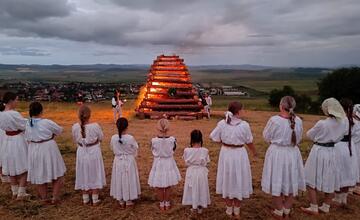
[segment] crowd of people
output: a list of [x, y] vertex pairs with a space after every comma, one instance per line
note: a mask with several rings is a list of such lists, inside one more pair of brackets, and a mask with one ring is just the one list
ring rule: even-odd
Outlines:
[[[333, 98], [326, 99], [321, 107], [326, 118], [318, 121], [306, 134], [309, 139], [313, 141], [313, 147], [304, 165], [298, 145], [302, 141], [303, 131], [302, 119], [295, 114], [296, 102], [292, 96], [284, 96], [279, 104], [280, 112], [269, 119], [263, 132], [263, 137], [269, 145], [265, 157], [261, 183], [262, 191], [272, 196], [273, 209], [270, 214], [277, 219], [289, 219], [296, 195], [301, 191], [307, 191], [310, 203], [308, 207], [301, 207], [302, 212], [312, 215], [329, 212], [331, 206], [345, 204], [349, 193], [360, 194], [360, 105], [353, 105], [351, 100], [345, 99], [340, 102]], [[54, 122], [42, 117], [44, 107], [36, 101], [29, 105], [29, 119], [25, 119], [16, 109], [17, 103], [17, 95], [8, 91], [4, 96], [1, 104], [0, 123], [0, 162], [2, 181], [10, 182], [13, 198], [21, 200], [29, 196], [26, 192], [27, 182], [37, 185], [38, 193], [42, 201], [47, 204], [58, 204], [66, 167], [54, 138], [62, 133], [62, 128]], [[221, 195], [225, 202], [227, 215], [239, 218], [241, 202], [251, 196], [253, 189], [251, 167], [246, 147], [257, 157], [252, 134], [249, 123], [242, 119], [243, 105], [238, 102], [231, 102], [223, 120], [219, 122], [210, 135], [211, 140], [221, 145], [216, 178], [216, 193]], [[97, 205], [101, 202], [99, 193], [106, 183], [104, 165], [100, 146], [104, 137], [100, 124], [91, 121], [91, 109], [83, 104], [78, 111], [79, 122], [73, 125], [72, 134], [74, 142], [77, 147], [75, 190], [81, 190], [83, 203]], [[126, 118], [121, 117], [116, 120], [117, 133], [111, 137], [110, 147], [114, 154], [110, 191], [110, 195], [117, 200], [122, 208], [132, 207], [141, 194], [141, 189], [136, 158], [139, 146], [134, 136], [128, 133], [129, 122]], [[171, 208], [171, 188], [179, 183], [181, 176], [173, 155], [176, 149], [176, 137], [169, 135], [170, 122], [165, 118], [158, 120], [157, 127], [158, 134], [151, 140], [151, 148], [153, 156], [153, 163], [148, 179], [149, 186], [154, 188], [159, 201], [159, 209], [165, 211]], [[208, 149], [203, 144], [203, 136], [200, 130], [194, 129], [190, 135], [190, 146], [184, 149], [183, 158], [187, 167], [184, 186], [182, 204], [191, 206], [191, 212], [201, 214], [210, 203], [210, 196], [207, 165], [210, 161]], [[53, 184], [52, 199], [47, 194], [47, 184]], [[325, 194], [324, 200], [320, 206], [317, 197], [320, 192]]]

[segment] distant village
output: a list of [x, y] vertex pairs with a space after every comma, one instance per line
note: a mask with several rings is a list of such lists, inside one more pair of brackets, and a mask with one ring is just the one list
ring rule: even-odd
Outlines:
[[[11, 91], [16, 92], [21, 100], [26, 101], [47, 101], [51, 102], [55, 101], [62, 102], [75, 102], [79, 101], [88, 102], [97, 102], [112, 99], [115, 89], [120, 90], [121, 96], [136, 96], [138, 95], [143, 84], [123, 83], [96, 83], [74, 82], [63, 82], [59, 83], [45, 82], [13, 82], [0, 85], [0, 91]], [[225, 86], [217, 87], [211, 87], [207, 85], [198, 84], [194, 84], [194, 88], [200, 94], [206, 93], [215, 96], [219, 95], [228, 96], [249, 96], [249, 94], [240, 87]]]

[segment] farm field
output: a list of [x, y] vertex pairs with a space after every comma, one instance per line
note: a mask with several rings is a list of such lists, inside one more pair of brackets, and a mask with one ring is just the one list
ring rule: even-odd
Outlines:
[[[173, 190], [173, 197], [174, 207], [169, 211], [163, 214], [159, 212], [155, 195], [152, 190], [147, 184], [147, 179], [152, 163], [152, 157], [149, 144], [151, 139], [156, 133], [155, 126], [157, 121], [151, 120], [137, 120], [133, 115], [134, 103], [128, 102], [125, 107], [125, 116], [130, 119], [129, 133], [134, 135], [140, 146], [137, 162], [139, 169], [142, 192], [141, 198], [133, 209], [120, 210], [115, 200], [109, 197], [109, 184], [101, 193], [102, 204], [97, 207], [83, 206], [81, 198], [81, 193], [74, 191], [76, 150], [71, 138], [71, 127], [77, 120], [77, 112], [78, 106], [74, 104], [56, 103], [45, 104], [45, 116], [57, 122], [64, 127], [64, 133], [56, 138], [67, 166], [67, 171], [65, 179], [65, 186], [62, 193], [62, 202], [58, 207], [42, 206], [33, 196], [30, 201], [18, 202], [11, 200], [9, 186], [5, 184], [0, 185], [0, 219], [146, 219], [190, 219], [189, 207], [185, 207], [181, 205], [183, 185], [183, 179]], [[221, 119], [226, 103], [232, 99], [228, 98], [221, 101], [217, 99], [214, 108], [215, 116], [209, 120], [205, 119], [194, 121], [171, 121], [171, 133], [178, 139], [178, 147], [175, 154], [175, 158], [184, 179], [186, 167], [181, 157], [183, 150], [188, 144], [190, 131], [196, 128], [202, 130], [205, 138], [204, 146], [208, 148], [210, 152], [211, 161], [209, 165], [209, 183], [212, 203], [199, 219], [227, 219], [224, 209], [224, 204], [220, 196], [215, 194], [215, 185], [217, 162], [220, 148], [217, 144], [211, 143], [207, 137], [216, 124]], [[254, 193], [251, 198], [243, 202], [241, 215], [242, 219], [270, 219], [269, 213], [271, 198], [260, 190], [260, 185], [263, 162], [267, 146], [262, 137], [262, 131], [269, 117], [277, 113], [269, 111], [258, 111], [246, 110], [244, 119], [250, 123], [253, 133], [256, 147], [259, 153], [259, 158], [255, 159], [251, 158]], [[102, 148], [108, 184], [110, 183], [113, 155], [109, 148], [110, 137], [117, 132], [113, 123], [111, 108], [108, 103], [90, 104], [93, 111], [92, 120], [99, 122], [103, 129], [105, 135], [105, 139], [102, 144]], [[312, 218], [300, 212], [299, 207], [307, 204], [306, 192], [299, 196], [293, 211], [293, 219], [318, 219], [322, 220], [339, 219], [356, 219], [360, 214], [360, 197], [350, 197], [349, 205], [345, 208], [333, 208], [330, 214]], [[321, 116], [303, 115], [305, 130], [308, 130]], [[304, 161], [310, 150], [311, 143], [305, 139], [300, 146]], [[254, 109], [257, 101], [248, 102], [243, 100], [247, 109]], [[26, 110], [28, 103], [21, 103], [19, 110], [27, 117]], [[30, 185], [29, 190], [31, 194], [36, 195], [35, 187]]]

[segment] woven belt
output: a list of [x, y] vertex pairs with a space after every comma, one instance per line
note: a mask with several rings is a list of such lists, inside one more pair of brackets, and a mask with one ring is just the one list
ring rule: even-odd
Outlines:
[[239, 145], [227, 144], [222, 142], [222, 145], [227, 147], [236, 148], [240, 148], [244, 146], [245, 145]]
[[324, 147], [334, 147], [335, 145], [335, 143], [333, 142], [323, 143], [315, 142], [314, 144]]
[[29, 141], [32, 143], [43, 143], [53, 140], [53, 136], [52, 138], [44, 140], [36, 141]]
[[350, 139], [349, 135], [345, 135], [341, 141], [342, 142], [349, 142], [350, 140]]
[[89, 147], [97, 145], [99, 143], [98, 139], [96, 142], [88, 144], [85, 144], [85, 145], [81, 143], [78, 143], [79, 146], [84, 147]]
[[19, 130], [15, 131], [5, 131], [6, 135], [9, 136], [14, 136], [18, 135], [23, 132], [22, 130]]

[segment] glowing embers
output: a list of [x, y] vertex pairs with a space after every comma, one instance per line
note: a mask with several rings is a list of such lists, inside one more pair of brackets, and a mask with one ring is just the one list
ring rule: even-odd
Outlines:
[[140, 103], [137, 109], [137, 115], [142, 118], [157, 118], [161, 117], [165, 114], [169, 117], [184, 117], [188, 119], [202, 118], [203, 114], [203, 107], [197, 96], [197, 93], [193, 87], [191, 81], [187, 68], [182, 59], [175, 55], [169, 56], [162, 55], [157, 57], [152, 66], [148, 75], [148, 80], [146, 86], [146, 92], [143, 99]]

